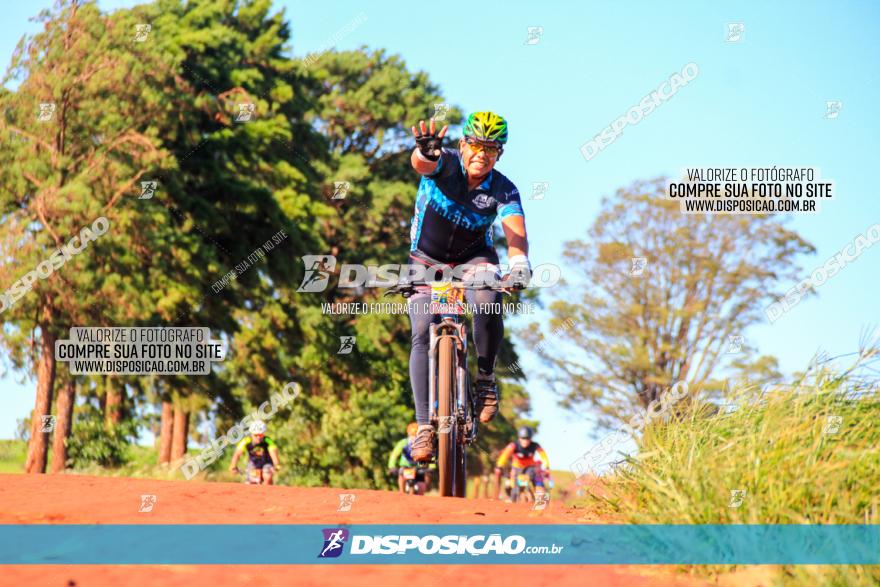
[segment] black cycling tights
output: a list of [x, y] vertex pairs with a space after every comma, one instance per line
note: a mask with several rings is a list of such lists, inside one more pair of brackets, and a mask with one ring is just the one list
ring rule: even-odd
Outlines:
[[[429, 424], [428, 389], [428, 366], [429, 328], [430, 324], [439, 322], [439, 316], [430, 314], [427, 309], [430, 305], [430, 296], [426, 294], [416, 294], [409, 299], [409, 312], [412, 328], [412, 344], [409, 367], [417, 421], [420, 425]], [[503, 318], [500, 310], [501, 293], [489, 290], [466, 290], [465, 295], [467, 302], [477, 308], [473, 315], [473, 338], [478, 358], [477, 364], [479, 373], [493, 373], [495, 361], [503, 336]]]

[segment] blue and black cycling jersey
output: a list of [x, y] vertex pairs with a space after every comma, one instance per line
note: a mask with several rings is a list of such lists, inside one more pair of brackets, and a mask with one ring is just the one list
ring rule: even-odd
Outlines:
[[515, 185], [505, 176], [496, 170], [491, 171], [484, 181], [473, 190], [468, 190], [466, 173], [457, 150], [444, 148], [435, 173], [421, 177], [411, 228], [411, 251], [424, 253], [431, 258], [446, 263], [464, 262], [489, 250], [494, 256], [493, 224], [496, 219], [515, 215], [524, 216], [519, 193]]

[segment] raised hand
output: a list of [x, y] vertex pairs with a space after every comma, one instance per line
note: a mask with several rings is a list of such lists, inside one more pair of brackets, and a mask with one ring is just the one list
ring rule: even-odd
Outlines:
[[444, 125], [442, 129], [437, 133], [434, 119], [430, 119], [430, 124], [426, 125], [424, 120], [420, 120], [418, 130], [415, 125], [411, 129], [420, 153], [426, 159], [433, 161], [439, 160], [442, 150], [442, 141], [448, 129], [448, 125]]

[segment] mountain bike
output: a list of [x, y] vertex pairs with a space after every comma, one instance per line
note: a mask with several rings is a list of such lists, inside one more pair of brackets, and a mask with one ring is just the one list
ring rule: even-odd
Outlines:
[[430, 324], [428, 360], [429, 368], [429, 419], [437, 432], [435, 452], [439, 471], [439, 491], [441, 496], [466, 497], [466, 448], [476, 441], [478, 417], [476, 413], [476, 398], [472, 388], [467, 362], [468, 358], [467, 346], [468, 342], [466, 322], [461, 317], [464, 312], [464, 290], [492, 290], [507, 293], [508, 288], [498, 285], [472, 285], [462, 281], [442, 282], [423, 282], [414, 281], [399, 283], [389, 288], [385, 296], [400, 293], [407, 299], [418, 292], [417, 286], [430, 286], [430, 313], [440, 315], [439, 323]]
[[425, 476], [429, 473], [427, 467], [407, 467], [400, 469], [405, 481], [404, 493], [411, 495], [424, 495], [426, 490], [426, 481]]
[[[524, 469], [512, 469], [509, 476], [511, 488], [510, 498], [513, 503], [530, 503], [538, 501], [542, 494], [548, 494], [549, 490], [553, 487], [553, 483], [548, 474], [540, 468], [528, 467]], [[531, 469], [533, 473], [535, 481], [543, 481], [543, 486], [540, 487], [536, 486], [532, 478]]]
[[511, 499], [513, 503], [524, 502], [528, 503], [534, 501], [535, 493], [534, 487], [531, 481], [530, 475], [527, 473], [520, 472], [515, 476], [511, 495]]
[[242, 469], [237, 467], [231, 472], [243, 478], [243, 483], [247, 485], [269, 485], [268, 481], [263, 476], [261, 468]]

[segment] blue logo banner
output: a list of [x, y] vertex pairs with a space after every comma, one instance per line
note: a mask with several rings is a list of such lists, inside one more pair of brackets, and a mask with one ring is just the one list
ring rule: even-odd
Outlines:
[[[144, 525], [0, 525], [0, 564], [430, 564], [872, 564], [880, 564], [880, 525], [352, 525], [332, 527], [325, 525]], [[256, 559], [241, 556], [241, 543], [255, 536], [260, 536], [260, 556]]]

